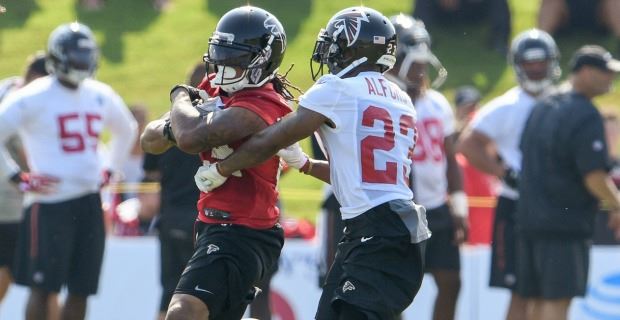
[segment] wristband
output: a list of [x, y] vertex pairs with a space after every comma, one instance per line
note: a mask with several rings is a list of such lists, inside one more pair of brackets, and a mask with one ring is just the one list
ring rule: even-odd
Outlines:
[[312, 161], [308, 158], [306, 162], [299, 170], [299, 172], [300, 172], [307, 175], [310, 174], [311, 171], [313, 167], [313, 165]]
[[165, 120], [165, 123], [163, 129], [163, 135], [167, 140], [176, 144], [176, 140], [173, 133], [171, 126], [171, 122], [169, 118]]
[[450, 194], [450, 202], [452, 211], [455, 215], [459, 217], [464, 218], [468, 216], [468, 200], [467, 196], [464, 191], [459, 190], [454, 192]]

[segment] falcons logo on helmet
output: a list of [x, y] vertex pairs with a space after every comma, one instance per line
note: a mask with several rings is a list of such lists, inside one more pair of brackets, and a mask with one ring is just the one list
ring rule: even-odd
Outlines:
[[336, 38], [339, 34], [343, 32], [347, 40], [347, 47], [352, 46], [356, 41], [359, 35], [361, 28], [362, 21], [369, 22], [368, 18], [364, 12], [360, 10], [348, 12], [335, 19], [334, 26], [337, 29], [334, 33], [333, 37]]
[[279, 39], [282, 45], [281, 52], [282, 54], [285, 50], [286, 46], [285, 35], [280, 29], [278, 26], [277, 22], [274, 18], [273, 16], [269, 16], [264, 22], [264, 27], [268, 30], [276, 37]]

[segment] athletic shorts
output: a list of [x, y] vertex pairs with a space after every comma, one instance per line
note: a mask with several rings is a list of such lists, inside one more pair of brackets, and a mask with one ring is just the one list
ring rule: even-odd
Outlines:
[[335, 260], [325, 282], [316, 316], [316, 320], [337, 320], [339, 307], [344, 301], [365, 314], [369, 320], [379, 320], [396, 319], [410, 304], [420, 288], [424, 273], [424, 247], [426, 240], [412, 245], [409, 232], [398, 214], [391, 210], [389, 202], [378, 206], [354, 218], [344, 220], [345, 230], [343, 239], [338, 246]]
[[519, 279], [516, 291], [522, 296], [526, 298], [559, 299], [571, 298], [585, 295], [588, 275], [591, 240], [581, 239], [533, 239], [524, 237], [519, 239], [517, 249], [517, 274]]
[[514, 217], [516, 213], [517, 205], [517, 201], [501, 196], [498, 199], [494, 217], [493, 230], [491, 249], [491, 259], [490, 286], [503, 288], [514, 289], [517, 282], [515, 262], [515, 248], [516, 244], [515, 221]]
[[598, 18], [598, 10], [601, 1], [597, 0], [567, 0], [568, 14], [568, 23], [560, 29], [562, 31], [577, 30], [581, 30], [585, 29], [597, 32], [603, 32], [607, 31]]
[[270, 229], [258, 230], [236, 225], [226, 224], [208, 224], [198, 221], [196, 225], [197, 238], [194, 253], [183, 273], [174, 294], [188, 294], [199, 298], [207, 305], [210, 312], [210, 319], [240, 319], [249, 303], [253, 300], [256, 294], [255, 285], [270, 272], [272, 272], [277, 264], [284, 240], [282, 229], [279, 224]]
[[18, 252], [15, 273], [15, 280], [17, 284], [40, 288], [52, 292], [59, 292], [63, 285], [67, 285], [68, 292], [73, 295], [88, 296], [97, 292], [105, 243], [105, 234], [100, 196], [97, 192], [77, 198], [56, 203], [36, 203], [25, 209], [25, 217], [20, 226], [18, 242]]
[[19, 225], [19, 221], [14, 223], [0, 223], [0, 267], [7, 267], [12, 268], [13, 266], [16, 249], [18, 235]]
[[445, 204], [441, 206], [427, 211], [427, 218], [430, 229], [432, 233], [432, 237], [427, 241], [425, 253], [425, 271], [428, 272], [441, 270], [460, 271], [460, 256], [459, 245], [455, 243], [454, 235], [455, 231], [453, 222], [449, 207]]
[[[194, 250], [193, 226], [195, 218], [188, 219], [186, 212], [177, 214], [169, 214], [168, 219], [159, 223], [158, 231], [160, 243], [160, 282], [162, 286], [162, 293], [160, 301], [160, 311], [165, 312], [167, 309], [181, 275], [192, 255]], [[185, 219], [185, 224], [177, 222], [171, 223], [166, 222], [172, 218], [183, 221]], [[195, 205], [191, 205], [193, 207], [185, 209], [195, 213]]]

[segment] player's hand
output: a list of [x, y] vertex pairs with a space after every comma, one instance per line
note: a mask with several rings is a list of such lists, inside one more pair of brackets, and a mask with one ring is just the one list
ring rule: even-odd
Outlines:
[[170, 93], [170, 97], [171, 103], [173, 100], [175, 91], [179, 89], [184, 89], [189, 94], [190, 100], [190, 101], [194, 102], [193, 101], [201, 99], [200, 91], [201, 90], [194, 87], [184, 84], [177, 84], [171, 89]]
[[452, 216], [454, 227], [454, 242], [457, 246], [467, 241], [469, 230], [468, 217], [461, 217], [454, 215]]
[[501, 179], [505, 184], [511, 188], [516, 189], [518, 189], [519, 180], [519, 176], [518, 172], [511, 168], [507, 167], [504, 172], [503, 178], [502, 176]]
[[220, 174], [217, 168], [217, 163], [212, 163], [199, 167], [194, 177], [196, 185], [199, 190], [206, 193], [213, 190], [218, 187], [225, 183], [228, 178]]
[[49, 175], [24, 172], [19, 172], [14, 175], [11, 179], [12, 182], [15, 183], [18, 189], [23, 192], [30, 192], [44, 194], [50, 194], [56, 192], [57, 185], [61, 180], [57, 178]]
[[307, 155], [303, 151], [300, 147], [298, 141], [296, 143], [280, 150], [277, 154], [288, 166], [297, 169], [299, 169], [303, 167], [309, 159]]
[[614, 233], [615, 237], [616, 240], [620, 240], [620, 210], [616, 210], [612, 211], [609, 211], [608, 226]]

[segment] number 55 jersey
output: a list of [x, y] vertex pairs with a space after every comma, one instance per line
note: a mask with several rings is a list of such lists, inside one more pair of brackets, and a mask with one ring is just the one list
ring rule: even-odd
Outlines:
[[333, 75], [324, 75], [300, 99], [300, 106], [324, 115], [330, 120], [319, 128], [319, 134], [330, 163], [330, 177], [335, 195], [342, 206], [341, 210], [343, 219], [351, 219], [382, 203], [398, 199], [411, 200], [413, 195], [409, 187], [409, 177], [416, 137], [416, 112], [408, 95], [378, 72], [362, 72], [356, 76], [342, 79]]

